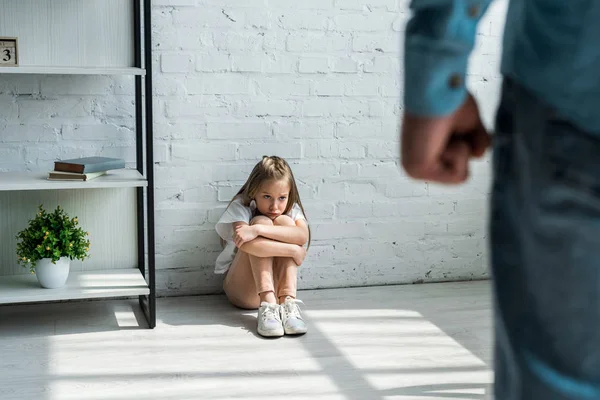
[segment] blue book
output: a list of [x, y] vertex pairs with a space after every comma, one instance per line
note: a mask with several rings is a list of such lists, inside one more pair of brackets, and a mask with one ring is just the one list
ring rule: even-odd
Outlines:
[[103, 157], [94, 157], [87, 157], [75, 159], [55, 161], [54, 171], [69, 172], [82, 174], [106, 171], [116, 169], [121, 169], [125, 168], [125, 161], [122, 159]]

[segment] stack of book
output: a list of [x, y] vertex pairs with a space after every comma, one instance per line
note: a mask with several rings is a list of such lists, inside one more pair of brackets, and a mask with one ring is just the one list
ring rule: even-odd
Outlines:
[[55, 161], [54, 170], [49, 173], [48, 179], [53, 180], [69, 180], [88, 181], [106, 174], [110, 170], [125, 168], [125, 163], [123, 159], [103, 157], [85, 157], [76, 159], [62, 160]]

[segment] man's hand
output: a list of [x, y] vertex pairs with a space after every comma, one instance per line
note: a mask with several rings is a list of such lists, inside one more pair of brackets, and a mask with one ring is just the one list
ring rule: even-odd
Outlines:
[[482, 157], [492, 140], [482, 123], [477, 105], [473, 97], [469, 93], [467, 99], [457, 111], [449, 116], [439, 117], [419, 117], [406, 114], [404, 116], [401, 138], [401, 158], [403, 166], [408, 175], [417, 179], [449, 184], [463, 183], [468, 178], [468, 164], [471, 157]]

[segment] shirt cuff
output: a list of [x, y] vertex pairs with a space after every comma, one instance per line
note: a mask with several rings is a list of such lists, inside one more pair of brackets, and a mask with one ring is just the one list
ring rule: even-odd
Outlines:
[[465, 101], [467, 92], [466, 85], [466, 76], [469, 54], [468, 50], [464, 49], [461, 55], [446, 49], [429, 48], [424, 46], [414, 45], [406, 49], [404, 71], [404, 80], [405, 84], [404, 93], [404, 106], [407, 113], [419, 116], [444, 116], [453, 113]]

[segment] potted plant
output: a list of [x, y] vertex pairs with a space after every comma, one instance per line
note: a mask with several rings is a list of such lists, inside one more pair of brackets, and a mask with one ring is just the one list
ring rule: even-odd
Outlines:
[[29, 267], [32, 274], [35, 274], [41, 286], [45, 288], [57, 288], [64, 285], [68, 277], [71, 260], [78, 259], [82, 261], [89, 256], [90, 241], [86, 238], [89, 234], [79, 227], [77, 217], [70, 218], [59, 205], [52, 213], [47, 213], [41, 204], [35, 218], [29, 221], [28, 227], [17, 234], [17, 249], [18, 263], [25, 267]]

